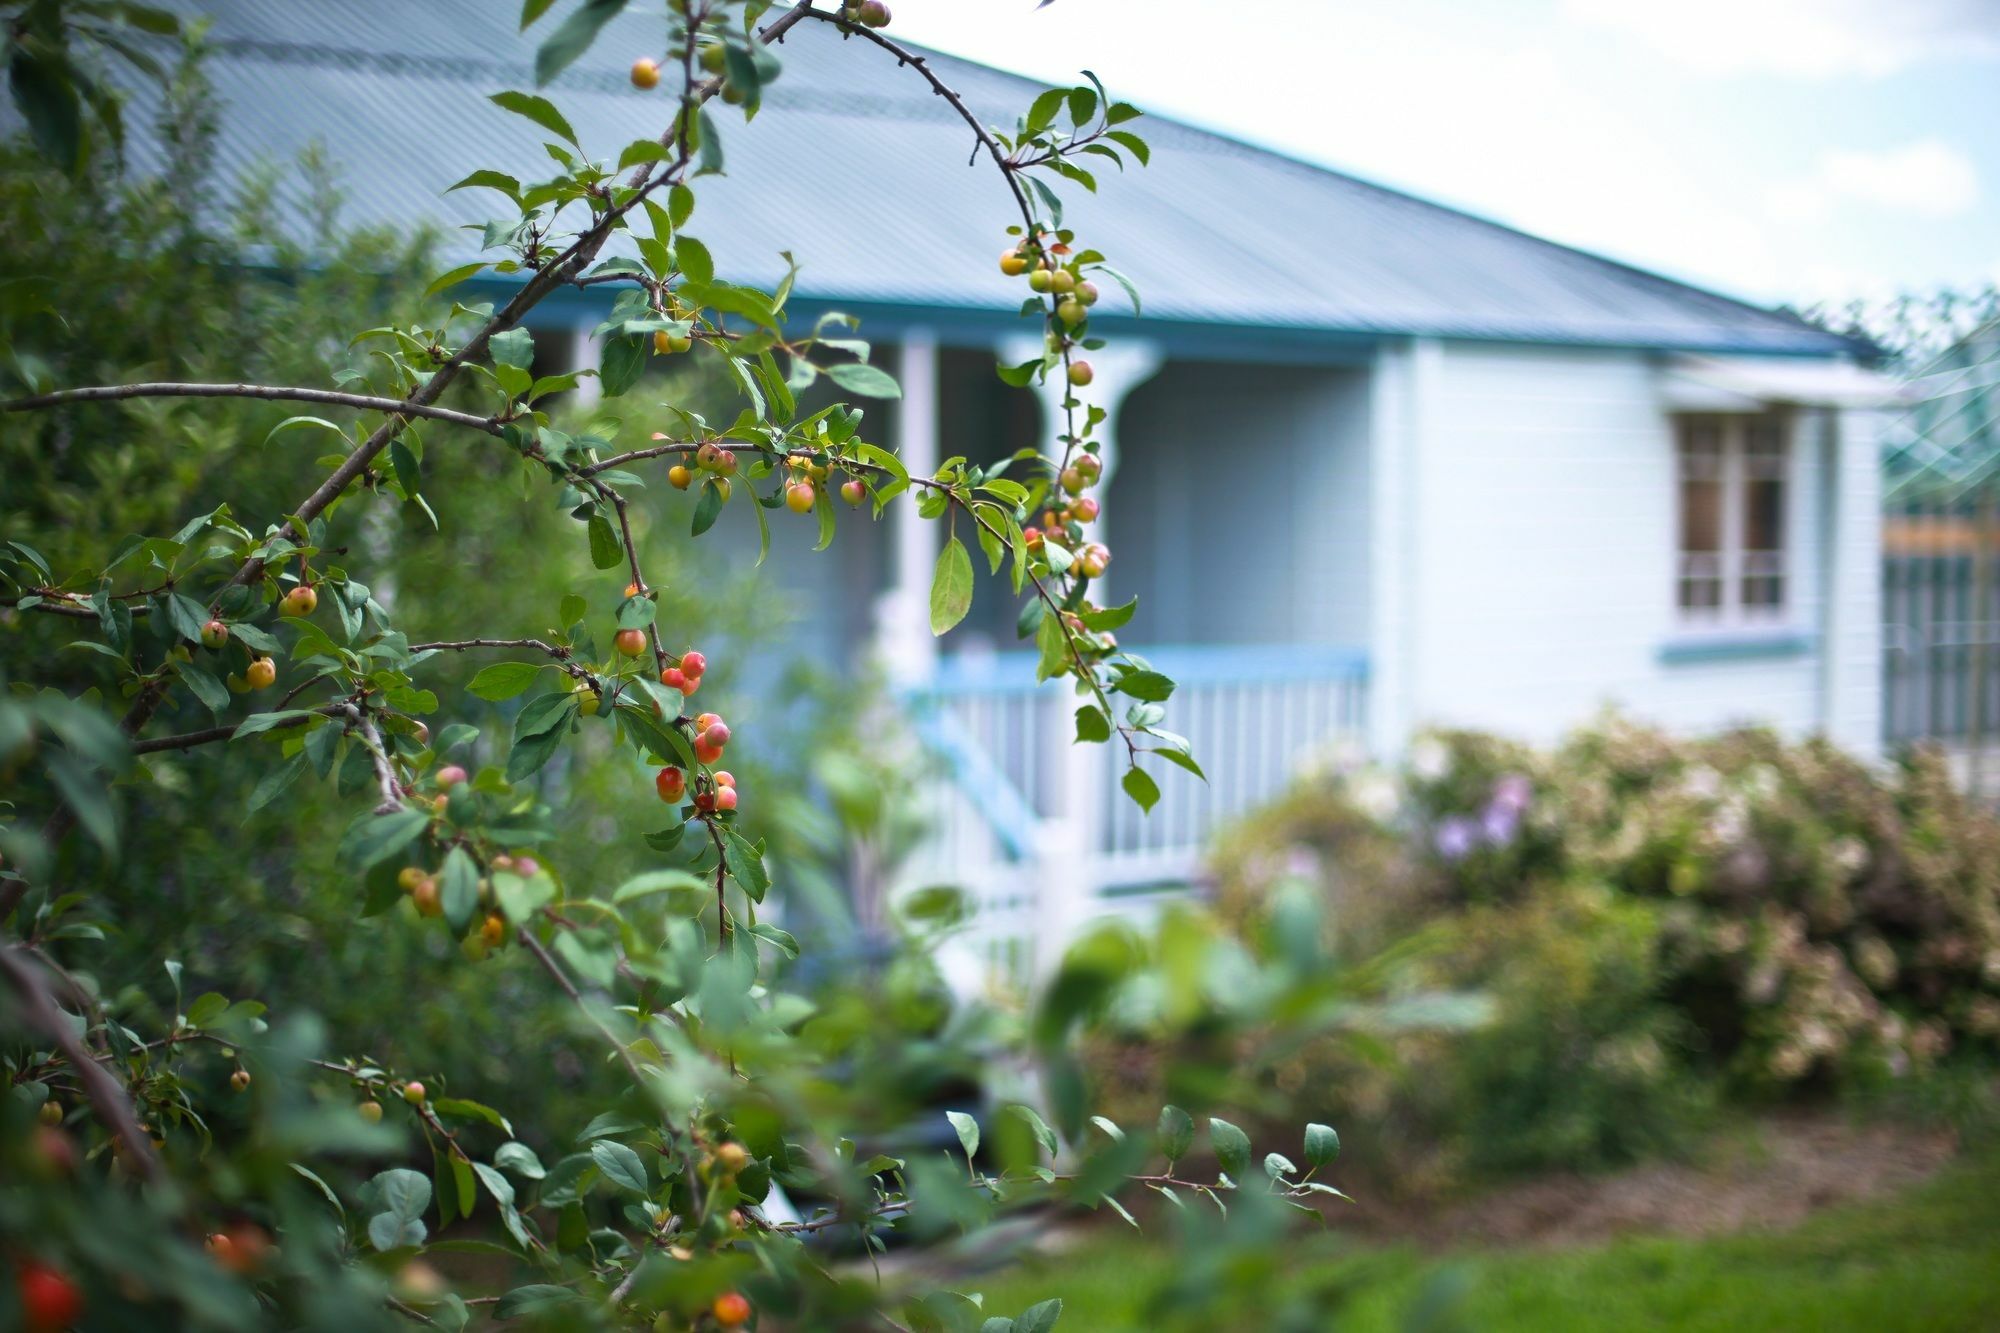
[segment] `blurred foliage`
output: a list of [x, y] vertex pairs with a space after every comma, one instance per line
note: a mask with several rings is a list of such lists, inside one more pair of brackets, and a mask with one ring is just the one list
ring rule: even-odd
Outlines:
[[1215, 856], [1224, 913], [1248, 913], [1296, 874], [1308, 873], [1329, 905], [1339, 953], [1361, 959], [1403, 940], [1410, 960], [1404, 984], [1478, 990], [1496, 1004], [1495, 1022], [1468, 1032], [1407, 1034], [1373, 1054], [1325, 1043], [1271, 1073], [1275, 1091], [1314, 1094], [1288, 1105], [1369, 1127], [1356, 1137], [1395, 1161], [1402, 1188], [1447, 1188], [1473, 1173], [1613, 1164], [1690, 1147], [1718, 1103], [1869, 1090], [1921, 1079], [1952, 1059], [1987, 1068], [2000, 1044], [2000, 823], [1955, 792], [1940, 758], [1922, 750], [1879, 772], [1816, 740], [1793, 743], [1758, 729], [1684, 741], [1611, 714], [1546, 751], [1464, 731], [1420, 737], [1400, 770], [1362, 768], [1309, 781], [1226, 837]]

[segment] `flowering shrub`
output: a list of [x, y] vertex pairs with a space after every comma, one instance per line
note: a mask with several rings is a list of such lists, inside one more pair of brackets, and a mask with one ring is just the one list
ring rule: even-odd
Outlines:
[[1226, 841], [1217, 862], [1224, 906], [1238, 910], [1306, 863], [1333, 904], [1344, 950], [1359, 955], [1421, 930], [1406, 985], [1484, 988], [1497, 1003], [1497, 1022], [1475, 1035], [1407, 1039], [1401, 1074], [1356, 1074], [1351, 1113], [1398, 1112], [1400, 1130], [1469, 1135], [1463, 1156], [1492, 1166], [1630, 1158], [1674, 1142], [1709, 1088], [1741, 1095], [1853, 1085], [1921, 1073], [1952, 1053], [1993, 1054], [2000, 1026], [2000, 825], [1955, 793], [1939, 758], [1919, 751], [1885, 772], [1873, 770], [1820, 741], [1789, 743], [1762, 729], [1685, 741], [1612, 714], [1545, 751], [1474, 733], [1440, 732], [1419, 738], [1401, 769], [1357, 768], [1305, 784]]

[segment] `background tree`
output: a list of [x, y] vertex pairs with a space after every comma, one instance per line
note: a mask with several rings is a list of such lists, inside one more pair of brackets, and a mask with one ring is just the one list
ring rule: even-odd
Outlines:
[[[954, 1152], [885, 1152], [940, 1073], [976, 1065], [994, 1029], [950, 1008], [921, 965], [922, 947], [953, 918], [948, 895], [913, 904], [915, 964], [803, 993], [796, 938], [766, 917], [769, 796], [712, 699], [734, 664], [689, 625], [754, 627], [755, 612], [694, 572], [695, 601], [671, 598], [638, 494], [649, 477], [696, 493], [695, 536], [721, 521], [863, 520], [899, 503], [948, 526], [930, 603], [936, 633], [967, 614], [975, 557], [1010, 573], [1047, 676], [1075, 687], [1078, 741], [1121, 746], [1133, 800], [1158, 798], [1141, 756], [1200, 770], [1162, 721], [1173, 683], [1114, 643], [1133, 610], [1091, 600], [1110, 553], [1088, 537], [1100, 410], [1088, 403], [1091, 306], [1115, 271], [1061, 225], [1060, 186], [1095, 187], [1085, 157], [1145, 158], [1129, 108], [1090, 83], [1044, 94], [1006, 131], [985, 128], [918, 55], [887, 38], [882, 4], [775, 11], [759, 0], [667, 3], [668, 49], [634, 61], [634, 84], [662, 88], [663, 134], [628, 145], [579, 145], [555, 102], [520, 90], [493, 99], [548, 132], [552, 179], [471, 178], [508, 200], [496, 258], [437, 277], [420, 312], [392, 298], [422, 256], [359, 237], [319, 276], [315, 327], [280, 329], [302, 304], [232, 262], [246, 239], [276, 234], [269, 195], [238, 200], [227, 240], [205, 233], [199, 62], [172, 71], [175, 165], [158, 183], [100, 190], [83, 167], [117, 146], [118, 106], [90, 71], [171, 21], [138, 5], [39, 1], [9, 9], [9, 89], [65, 188], [44, 179], [9, 205], [36, 245], [7, 276], [10, 494], [28, 495], [0, 550], [11, 684], [0, 710], [8, 821], [0, 827], [0, 962], [9, 995], [7, 1174], [32, 1186], [0, 1190], [16, 1305], [31, 1327], [364, 1327], [393, 1317], [459, 1328], [480, 1312], [564, 1326], [1050, 1328], [1060, 1304], [997, 1313], [953, 1292], [885, 1289], [827, 1247], [955, 1236], [1034, 1203], [1113, 1207], [1133, 1187], [1231, 1219], [1203, 1252], [1226, 1258], [1319, 1194], [1338, 1139], [1312, 1125], [1296, 1163], [1214, 1119], [1194, 1168], [1195, 1118], [1169, 1106], [1150, 1134], [1091, 1119], [1074, 1030], [1146, 969], [1202, 978], [1175, 1021], [1199, 1023], [1229, 979], [1229, 1023], [1310, 1012], [1329, 984], [1308, 942], [1249, 952], [1185, 922], [1153, 952], [1124, 936], [1093, 937], [1065, 963], [1026, 1032], [1046, 1093], [987, 1122], [953, 1114]], [[838, 24], [861, 58], [887, 55], [960, 111], [1019, 206], [1002, 259], [1046, 329], [1046, 354], [1002, 375], [1065, 384], [1062, 454], [911, 477], [844, 400], [805, 412], [799, 395], [822, 380], [858, 396], [897, 392], [841, 319], [788, 328], [789, 278], [769, 292], [719, 280], [691, 231], [701, 176], [720, 169], [725, 104], [753, 113], [787, 31], [802, 22]], [[631, 395], [651, 358], [692, 358], [742, 395], [730, 413], [698, 413], [693, 396], [617, 421], [556, 415], [576, 375], [536, 376], [522, 316], [563, 286], [615, 286], [602, 379], [608, 399]], [[430, 529], [497, 530], [577, 553], [481, 580]], [[548, 1062], [592, 1105], [536, 1104], [566, 1124], [533, 1128], [472, 1094], [542, 1080]], [[626, 5], [590, 1], [556, 19], [536, 65], [547, 83]], [[1162, 1319], [1209, 1327], [1240, 1266], [1213, 1260]], [[486, 267], [524, 279], [501, 309], [448, 303], [451, 285]], [[353, 979], [395, 995], [392, 1019], [351, 1000]], [[199, 337], [153, 341], [194, 311], [216, 319]], [[494, 1240], [436, 1236], [460, 1218], [490, 1225]], [[1187, 1085], [1224, 1094], [1226, 1055]], [[225, 885], [187, 876], [194, 865], [236, 864]], [[425, 1058], [483, 1044], [473, 1068]], [[185, 934], [128, 929], [173, 915]], [[627, 819], [634, 789], [660, 813]], [[556, 503], [501, 500], [503, 484]], [[638, 258], [603, 257], [622, 233]]]

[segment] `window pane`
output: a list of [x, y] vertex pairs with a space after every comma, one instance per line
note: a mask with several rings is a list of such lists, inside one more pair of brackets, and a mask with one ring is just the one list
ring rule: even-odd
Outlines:
[[1680, 549], [1682, 553], [1719, 553], [1722, 545], [1722, 488], [1719, 480], [1686, 479], [1681, 483], [1681, 518]]
[[1762, 418], [1747, 423], [1744, 438], [1743, 557], [1740, 599], [1745, 612], [1770, 612], [1782, 607], [1784, 600], [1784, 573], [1786, 482], [1786, 459], [1782, 434], [1776, 421]]

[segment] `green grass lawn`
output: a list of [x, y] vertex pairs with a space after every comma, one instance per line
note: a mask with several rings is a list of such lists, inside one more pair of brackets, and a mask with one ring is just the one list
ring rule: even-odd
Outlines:
[[[1368, 1248], [1329, 1232], [1303, 1238], [1294, 1245], [1293, 1280], [1303, 1290], [1344, 1289], [1348, 1299], [1328, 1313], [1326, 1327], [1341, 1330], [1505, 1333], [1578, 1329], [1673, 1330], [1757, 1333], [1762, 1330], [1866, 1330], [1870, 1333], [2000, 1329], [2000, 1150], [1959, 1159], [1929, 1183], [1901, 1196], [1824, 1212], [1793, 1231], [1705, 1239], [1627, 1239], [1575, 1250], [1473, 1250], [1426, 1256], [1408, 1248]], [[1017, 1310], [1052, 1295], [1064, 1298], [1063, 1328], [1092, 1333], [1146, 1328], [1145, 1300], [1167, 1275], [1165, 1251], [1135, 1234], [1104, 1231], [1075, 1248], [982, 1283], [987, 1310]]]

